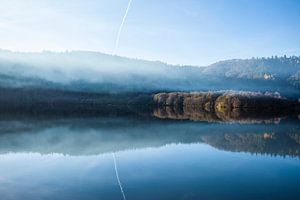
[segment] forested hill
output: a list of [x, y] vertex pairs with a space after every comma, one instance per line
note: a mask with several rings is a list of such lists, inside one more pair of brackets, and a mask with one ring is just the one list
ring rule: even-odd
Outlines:
[[263, 58], [241, 59], [228, 60], [215, 63], [205, 68], [203, 74], [222, 77], [227, 78], [241, 79], [256, 80], [267, 80], [275, 82], [280, 81], [286, 82], [299, 88], [300, 84], [299, 80], [300, 76], [300, 56], [295, 56], [289, 57], [285, 56], [281, 57], [273, 57]]
[[111, 93], [128, 92], [151, 92], [192, 91], [223, 90], [236, 90], [270, 92], [278, 92], [286, 96], [299, 97], [300, 85], [299, 79], [300, 75], [300, 57], [279, 57], [252, 59], [247, 59], [243, 60], [239, 59], [223, 61], [204, 67], [171, 65], [157, 61], [147, 61], [139, 59], [133, 59], [94, 52], [79, 51], [63, 52], [59, 52], [25, 53], [0, 50], [0, 88], [28, 88], [51, 89], [67, 91], [92, 92], [107, 92]]

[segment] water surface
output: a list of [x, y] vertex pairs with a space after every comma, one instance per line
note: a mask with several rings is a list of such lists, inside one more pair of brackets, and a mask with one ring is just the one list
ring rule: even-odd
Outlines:
[[1, 119], [0, 130], [0, 185], [1, 199], [120, 199], [124, 199], [120, 186], [123, 190], [126, 199], [281, 199], [297, 199], [300, 194], [300, 125], [296, 119], [255, 123], [242, 124], [238, 123], [215, 123], [147, 118], [109, 116], [111, 117], [79, 118], [67, 118]]

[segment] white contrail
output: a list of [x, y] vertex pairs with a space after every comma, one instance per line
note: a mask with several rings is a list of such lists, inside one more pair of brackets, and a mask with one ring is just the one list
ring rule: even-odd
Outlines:
[[121, 183], [119, 177], [119, 176], [116, 160], [115, 153], [113, 153], [114, 166], [117, 179], [121, 192], [124, 200], [126, 200], [126, 197]]
[[124, 24], [129, 10], [131, 5], [132, 0], [129, 0], [129, 1], [126, 11], [122, 20], [122, 22], [119, 28], [117, 37], [115, 45], [115, 48], [113, 54], [115, 55], [117, 52], [119, 43], [120, 37], [123, 27]]

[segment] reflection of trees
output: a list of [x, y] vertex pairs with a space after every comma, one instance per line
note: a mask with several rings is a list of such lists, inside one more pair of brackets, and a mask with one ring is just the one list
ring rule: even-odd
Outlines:
[[196, 109], [192, 107], [184, 107], [181, 111], [176, 108], [167, 106], [168, 107], [156, 107], [154, 110], [154, 116], [158, 118], [166, 119], [189, 120], [197, 121], [214, 122], [234, 122], [251, 124], [252, 123], [279, 123], [283, 116], [273, 115], [257, 115], [250, 110], [249, 111], [245, 110], [234, 109], [230, 111], [222, 112], [209, 112], [204, 110]]
[[177, 108], [168, 106], [169, 107], [156, 107], [154, 111], [154, 116], [159, 118], [168, 119], [172, 119], [185, 120], [187, 119], [197, 121], [204, 121], [211, 122], [218, 121], [219, 119], [213, 112], [209, 112], [202, 110], [196, 109], [192, 107], [185, 107], [182, 109]]
[[[106, 116], [108, 117], [92, 118], [32, 119], [16, 120], [8, 119], [1, 123], [0, 146], [0, 153], [15, 152], [38, 152], [42, 154], [56, 153], [60, 153], [72, 155], [87, 155], [100, 154], [112, 152], [150, 147], [156, 148], [167, 144], [176, 143], [187, 144], [203, 142], [220, 149], [237, 152], [241, 151], [254, 153], [287, 156], [300, 156], [300, 125], [297, 123], [283, 121], [281, 124], [246, 124], [222, 123], [197, 123], [189, 121], [160, 120], [155, 118], [141, 117], [118, 117]], [[214, 118], [209, 115], [202, 117], [210, 120]]]
[[232, 134], [228, 133], [218, 134], [207, 134], [204, 136], [202, 136], [202, 140], [206, 143], [219, 149], [230, 151], [239, 152], [249, 152], [255, 154], [266, 154], [274, 156], [295, 156], [300, 157], [300, 133], [298, 129], [298, 132], [282, 133], [269, 133], [257, 134], [253, 133], [241, 134]]

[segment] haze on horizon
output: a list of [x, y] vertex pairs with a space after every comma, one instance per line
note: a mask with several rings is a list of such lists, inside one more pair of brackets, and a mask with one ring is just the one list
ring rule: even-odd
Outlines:
[[[277, 0], [242, 0], [238, 1], [230, 0], [188, 0], [184, 1], [176, 0], [172, 1], [162, 0], [143, 1], [133, 0], [121, 34], [117, 54], [121, 56], [151, 60], [157, 60], [174, 64], [189, 64], [203, 66], [221, 60], [236, 58], [246, 58], [276, 55], [300, 55], [300, 32], [300, 2], [296, 0], [283, 1]], [[47, 50], [54, 51], [81, 50], [96, 51], [111, 54], [113, 53], [118, 30], [129, 0], [63, 0], [30, 0], [26, 1], [18, 0], [0, 0], [0, 48], [16, 51], [40, 51]]]

